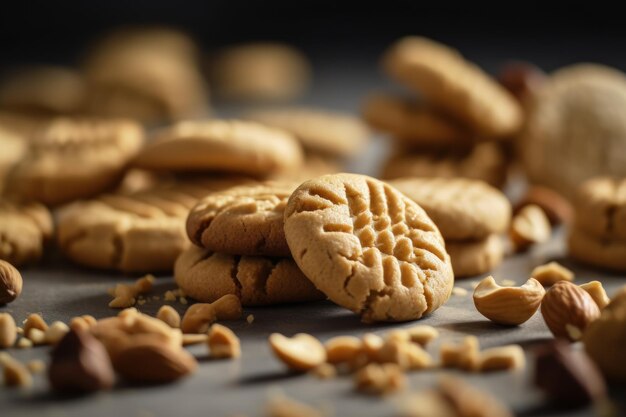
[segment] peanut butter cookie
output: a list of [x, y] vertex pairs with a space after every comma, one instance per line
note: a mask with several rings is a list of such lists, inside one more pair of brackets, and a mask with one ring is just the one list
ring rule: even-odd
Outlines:
[[289, 197], [298, 184], [292, 183], [269, 182], [264, 184], [246, 185], [212, 193], [205, 197], [191, 210], [187, 219], [187, 234], [192, 242], [215, 252], [240, 255], [291, 256], [284, 234], [284, 209]]
[[315, 178], [304, 183], [290, 196], [285, 213], [285, 235], [295, 261], [309, 279], [333, 301], [361, 315], [364, 321], [403, 321], [417, 319], [435, 310], [448, 299], [454, 279], [449, 257], [445, 249], [443, 239], [437, 228], [421, 207], [389, 185], [370, 177], [353, 174], [335, 174]]
[[58, 118], [51, 122], [30, 140], [26, 154], [8, 173], [5, 193], [22, 199], [38, 201], [48, 205], [56, 205], [78, 199], [96, 195], [116, 185], [121, 178], [128, 162], [137, 152], [143, 142], [143, 129], [135, 122], [127, 120], [97, 120]]
[[0, 258], [16, 266], [37, 260], [41, 257], [45, 241], [51, 238], [53, 231], [53, 220], [47, 208], [37, 203], [21, 204], [0, 200]]
[[450, 256], [455, 277], [460, 278], [473, 276], [486, 273], [492, 270], [501, 263], [504, 255], [504, 245], [501, 236], [496, 234], [492, 234], [481, 240], [459, 241], [446, 241], [446, 249]]
[[461, 177], [485, 181], [492, 186], [499, 187], [503, 186], [507, 177], [507, 161], [501, 148], [496, 143], [487, 142], [480, 143], [469, 149], [463, 149], [451, 151], [447, 150], [437, 150], [427, 149], [422, 151], [404, 152], [399, 152], [389, 158], [383, 167], [382, 178], [391, 179], [405, 177], [437, 177], [446, 178]]
[[511, 217], [511, 205], [503, 193], [482, 181], [459, 178], [421, 178], [409, 177], [389, 181], [389, 183], [421, 206], [438, 227], [445, 240], [481, 240], [494, 233], [502, 233], [507, 230]]
[[106, 194], [95, 199], [73, 203], [60, 209], [58, 215], [58, 243], [64, 254], [78, 264], [101, 269], [113, 269], [127, 272], [164, 271], [171, 270], [178, 255], [190, 245], [185, 232], [185, 220], [190, 209], [203, 197], [212, 191], [227, 188], [240, 182], [236, 180], [195, 180], [197, 181], [163, 184], [153, 189], [132, 194]]
[[477, 133], [490, 137], [505, 137], [516, 133], [521, 127], [523, 120], [523, 114], [520, 106], [514, 97], [476, 65], [464, 59], [459, 52], [435, 41], [420, 37], [406, 37], [396, 42], [385, 55], [383, 62], [385, 69], [392, 77], [416, 90], [437, 107], [464, 123]]
[[134, 162], [135, 167], [156, 170], [191, 171], [212, 171], [265, 176], [283, 170], [288, 170], [299, 166], [302, 162], [303, 156], [301, 148], [293, 136], [280, 130], [267, 127], [254, 122], [215, 120], [181, 122], [161, 130], [139, 154]]
[[416, 102], [383, 94], [370, 96], [366, 101], [362, 111], [364, 119], [374, 128], [390, 134], [394, 139], [407, 146], [433, 145], [437, 146], [461, 144], [472, 144], [473, 133], [460, 126], [454, 121], [439, 113], [434, 109]]
[[266, 110], [250, 113], [247, 118], [269, 126], [284, 130], [291, 133], [301, 142], [305, 149], [337, 156], [351, 156], [361, 151], [365, 145], [369, 135], [367, 127], [356, 117], [343, 113], [307, 108], [285, 108], [281, 109]]
[[305, 276], [291, 258], [275, 258], [256, 256], [239, 256], [223, 254], [192, 246], [181, 254], [175, 263], [174, 274], [176, 282], [185, 294], [201, 302], [212, 302], [227, 294], [236, 294], [243, 306], [255, 306], [320, 300], [325, 298]]
[[603, 269], [608, 269], [621, 272], [626, 272], [626, 240], [619, 240], [602, 238], [598, 238], [578, 228], [574, 227], [571, 231], [568, 238], [568, 245], [569, 255], [573, 258], [590, 265]]
[[626, 178], [599, 177], [586, 181], [578, 190], [574, 205], [576, 209], [575, 220], [575, 226], [595, 239], [617, 239], [626, 241]]

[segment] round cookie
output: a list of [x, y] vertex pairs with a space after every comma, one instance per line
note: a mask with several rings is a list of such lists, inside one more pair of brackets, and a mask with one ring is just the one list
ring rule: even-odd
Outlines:
[[53, 232], [53, 222], [49, 211], [43, 206], [37, 203], [19, 204], [7, 201], [0, 201], [0, 258], [16, 266], [38, 260], [43, 252], [43, 246], [46, 240], [50, 239]]
[[437, 146], [463, 144], [471, 144], [473, 134], [445, 116], [440, 114], [434, 109], [412, 101], [383, 94], [378, 94], [369, 97], [366, 101], [362, 111], [364, 119], [374, 128], [388, 133], [397, 141], [407, 146], [417, 146], [432, 145]]
[[364, 321], [404, 321], [417, 319], [435, 310], [449, 298], [454, 279], [449, 257], [445, 250], [443, 238], [435, 225], [422, 208], [389, 185], [370, 177], [353, 174], [335, 174], [315, 178], [304, 183], [290, 196], [285, 213], [285, 233], [290, 250], [298, 266], [312, 282], [334, 302], [361, 315]]
[[446, 241], [446, 249], [450, 256], [455, 277], [460, 278], [468, 277], [483, 274], [492, 270], [501, 263], [504, 255], [504, 245], [500, 236], [495, 233], [485, 239], [477, 241]]
[[460, 177], [481, 180], [495, 187], [502, 187], [506, 181], [507, 173], [507, 163], [506, 158], [501, 148], [497, 144], [489, 142], [477, 144], [469, 150], [435, 150], [415, 151], [410, 153], [404, 152], [399, 152], [389, 158], [383, 167], [381, 178], [392, 179], [406, 177], [432, 177], [449, 178]]
[[187, 233], [191, 241], [197, 245], [215, 252], [240, 255], [291, 256], [284, 235], [284, 209], [289, 197], [298, 184], [292, 183], [269, 182], [261, 184], [245, 185], [211, 193], [205, 197], [191, 210], [187, 219]]
[[6, 194], [25, 200], [38, 201], [48, 205], [57, 205], [77, 199], [96, 195], [116, 185], [122, 177], [128, 161], [136, 154], [143, 141], [143, 128], [135, 122], [128, 120], [99, 120], [58, 118], [51, 122], [29, 141], [27, 150], [24, 156], [8, 173], [6, 183]]
[[190, 209], [203, 197], [212, 191], [227, 188], [242, 182], [227, 180], [198, 180], [190, 182], [175, 182], [161, 185], [150, 190], [129, 194], [112, 194], [102, 195], [95, 199], [73, 203], [60, 209], [58, 213], [58, 228], [57, 239], [60, 247], [64, 254], [78, 264], [100, 269], [112, 269], [127, 272], [166, 271], [171, 270], [178, 255], [190, 245], [185, 232], [185, 220]]
[[573, 228], [568, 238], [568, 245], [569, 255], [573, 258], [590, 265], [603, 269], [607, 269], [622, 272], [626, 272], [626, 241], [622, 240], [599, 239], [577, 228]]
[[503, 193], [482, 181], [459, 178], [420, 178], [410, 177], [388, 181], [389, 183], [423, 208], [439, 229], [445, 240], [481, 240], [494, 233], [501, 233], [507, 230], [511, 217], [511, 205]]
[[305, 56], [295, 49], [287, 45], [278, 43], [263, 43], [259, 42], [233, 46], [220, 52], [210, 66], [212, 79], [211, 85], [217, 89], [218, 94], [226, 98], [234, 100], [267, 101], [288, 101], [304, 93], [310, 83], [311, 71], [310, 65]]
[[576, 209], [575, 226], [596, 239], [600, 238], [626, 240], [626, 178], [599, 177], [587, 181], [579, 188], [574, 205]]
[[[524, 169], [531, 182], [545, 185], [571, 198], [581, 183], [588, 179], [599, 176], [626, 176], [626, 154], [623, 150], [626, 145], [626, 121], [622, 109], [626, 107], [626, 75], [618, 70], [594, 64], [579, 64], [561, 69], [552, 74], [549, 80], [530, 102], [525, 128], [518, 142], [518, 149]], [[555, 163], [555, 156], [559, 157], [559, 163]]]
[[134, 161], [134, 165], [139, 168], [156, 170], [191, 171], [213, 171], [264, 176], [283, 170], [288, 170], [299, 166], [303, 159], [302, 151], [296, 140], [288, 133], [252, 122], [216, 120], [181, 122], [160, 131], [153, 139], [139, 154]]
[[234, 294], [238, 296], [243, 306], [259, 306], [286, 303], [296, 303], [310, 301], [321, 300], [325, 298], [304, 275], [291, 258], [274, 258], [255, 256], [240, 256], [223, 254], [192, 246], [181, 254], [175, 263], [174, 274], [176, 282], [185, 294], [201, 302], [212, 302], [227, 294]]
[[490, 137], [505, 137], [514, 134], [522, 127], [523, 113], [519, 104], [513, 96], [477, 66], [463, 58], [459, 52], [435, 41], [420, 37], [406, 37], [396, 42], [385, 55], [383, 62], [385, 69], [394, 78], [419, 92], [430, 102], [456, 119], [462, 122], [479, 134]]
[[285, 108], [259, 111], [248, 114], [247, 118], [269, 126], [284, 130], [294, 135], [307, 150], [343, 157], [350, 156], [361, 152], [369, 136], [369, 130], [360, 120], [351, 115], [338, 112], [331, 112], [322, 110], [306, 108]]

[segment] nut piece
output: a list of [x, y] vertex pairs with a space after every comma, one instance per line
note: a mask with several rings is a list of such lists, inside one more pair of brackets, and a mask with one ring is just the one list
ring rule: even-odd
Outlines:
[[13, 301], [21, 294], [23, 282], [20, 272], [12, 265], [4, 260], [0, 260], [0, 305], [7, 304]]
[[478, 389], [459, 378], [448, 376], [444, 376], [439, 379], [438, 387], [440, 392], [453, 407], [456, 411], [456, 415], [463, 416], [508, 417], [513, 417], [513, 413], [503, 404], [489, 393]]
[[525, 364], [525, 357], [523, 349], [518, 345], [506, 345], [508, 346], [503, 346], [486, 349], [480, 352], [478, 361], [479, 363], [478, 367], [481, 372], [504, 370], [516, 370], [524, 368]]
[[574, 341], [579, 340], [585, 330], [589, 324], [600, 316], [600, 311], [596, 303], [587, 292], [574, 284], [567, 281], [560, 281], [550, 288], [546, 293], [541, 304], [541, 311], [545, 322], [556, 338], [564, 338]]
[[178, 312], [172, 307], [168, 305], [164, 305], [160, 307], [157, 313], [156, 318], [162, 321], [168, 325], [173, 328], [180, 328], [181, 322], [181, 318]]
[[176, 348], [163, 342], [157, 335], [144, 335], [137, 338], [118, 353], [113, 362], [115, 370], [128, 381], [142, 383], [167, 383], [172, 382], [194, 372], [197, 368], [197, 360], [180, 346]]
[[46, 371], [46, 365], [44, 361], [39, 359], [33, 359], [26, 363], [27, 368], [31, 374], [31, 375], [36, 374], [40, 374]]
[[207, 342], [210, 350], [210, 356], [214, 358], [237, 358], [241, 356], [241, 348], [239, 339], [232, 330], [219, 324], [213, 324], [208, 334], [208, 338]]
[[402, 329], [408, 333], [411, 342], [421, 344], [419, 345], [424, 346], [439, 336], [439, 333], [437, 329], [431, 326], [427, 325], [416, 325], [411, 327]]
[[352, 336], [339, 336], [329, 339], [324, 345], [326, 350], [327, 362], [333, 364], [348, 362], [361, 352], [363, 348], [363, 343], [359, 338]]
[[392, 363], [379, 364], [373, 363], [364, 367], [357, 372], [354, 377], [355, 387], [358, 391], [374, 395], [382, 395], [401, 390], [406, 388], [407, 383], [407, 379], [401, 367]]
[[626, 362], [624, 359], [624, 346], [626, 346], [626, 285], [611, 299], [611, 302], [603, 309], [599, 318], [591, 323], [584, 333], [583, 341], [587, 352], [608, 379], [620, 382], [626, 382]]
[[49, 327], [44, 334], [45, 342], [52, 345], [56, 345], [70, 330], [68, 326], [64, 323], [59, 321], [54, 321]]
[[208, 335], [206, 334], [183, 334], [182, 337], [182, 346], [186, 346], [204, 343], [205, 345], [208, 341]]
[[27, 367], [16, 359], [9, 357], [3, 360], [3, 365], [4, 385], [11, 387], [15, 387], [28, 388], [32, 387], [33, 383], [32, 377]]
[[183, 317], [181, 324], [182, 333], [206, 333], [212, 323], [218, 320], [234, 320], [242, 317], [242, 309], [240, 299], [236, 296], [232, 294], [228, 294], [211, 303], [197, 303], [188, 308]]
[[540, 207], [534, 204], [530, 204], [522, 208], [517, 215], [515, 215], [510, 225], [509, 234], [512, 242], [517, 250], [522, 251], [534, 244], [541, 243], [549, 240], [551, 233], [551, 227], [546, 215]]
[[544, 212], [550, 221], [551, 225], [555, 225], [563, 223], [570, 223], [574, 216], [574, 211], [572, 206], [568, 200], [554, 190], [543, 186], [533, 185], [528, 188], [525, 195], [514, 207], [514, 213], [516, 214], [524, 207], [530, 204], [538, 205]]
[[419, 345], [406, 340], [400, 340], [396, 338], [386, 340], [377, 353], [376, 358], [379, 363], [390, 363], [398, 365], [401, 369], [412, 370], [422, 369], [430, 367], [433, 362], [431, 356]]
[[605, 291], [603, 287], [601, 282], [597, 281], [591, 281], [579, 286], [588, 293], [596, 303], [601, 311], [603, 309], [608, 305], [610, 300]]
[[333, 365], [329, 363], [323, 363], [310, 371], [310, 373], [320, 379], [331, 379], [337, 376], [337, 368]]
[[92, 326], [96, 324], [97, 320], [93, 316], [89, 315], [83, 315], [81, 316], [73, 317], [70, 321], [69, 327], [72, 329], [76, 329], [78, 328], [84, 330], [89, 330]]
[[23, 334], [28, 337], [29, 333], [31, 329], [37, 329], [44, 332], [48, 329], [48, 326], [40, 314], [34, 313], [28, 316], [24, 323], [23, 328]]
[[64, 336], [53, 350], [51, 354], [52, 359], [48, 371], [48, 378], [53, 389], [60, 392], [79, 392], [84, 393], [107, 389], [113, 386], [115, 377], [110, 360], [104, 345], [87, 331], [79, 329], [73, 329]]
[[573, 281], [575, 273], [556, 262], [552, 262], [535, 267], [530, 275], [544, 286], [551, 286], [560, 281]]
[[313, 407], [287, 397], [283, 393], [273, 395], [269, 400], [266, 405], [265, 415], [268, 417], [325, 417], [327, 414]]
[[155, 278], [155, 277], [149, 274], [139, 279], [133, 284], [117, 284], [114, 288], [109, 290], [109, 293], [115, 298], [109, 303], [109, 307], [114, 308], [125, 308], [132, 307], [136, 303], [138, 295], [149, 292], [152, 288]]
[[541, 388], [555, 405], [581, 407], [606, 396], [606, 386], [603, 378], [598, 369], [584, 351], [572, 349], [568, 343], [557, 339], [546, 344], [537, 349], [536, 353], [535, 374], [534, 384]]
[[324, 347], [317, 338], [305, 333], [300, 333], [290, 338], [278, 333], [272, 333], [269, 338], [269, 343], [272, 350], [275, 355], [292, 370], [306, 372], [326, 362], [326, 351]]
[[474, 371], [478, 369], [479, 361], [479, 340], [474, 336], [467, 336], [459, 343], [445, 342], [441, 344], [440, 353], [441, 365], [444, 367], [451, 367], [469, 371]]
[[363, 350], [367, 357], [370, 361], [374, 361], [378, 360], [379, 351], [385, 343], [384, 339], [377, 335], [373, 333], [367, 333], [362, 336]]
[[545, 293], [543, 286], [534, 278], [530, 278], [526, 283], [519, 287], [502, 287], [497, 284], [492, 276], [488, 276], [480, 282], [474, 291], [473, 298], [476, 309], [484, 316], [493, 322], [506, 325], [518, 325], [527, 321], [536, 312], [540, 305]]
[[41, 345], [45, 343], [46, 343], [46, 341], [45, 332], [42, 331], [36, 328], [32, 328], [28, 331], [27, 336], [27, 338], [35, 345]]
[[0, 348], [6, 348], [10, 347], [14, 345], [17, 338], [17, 331], [16, 324], [12, 316], [8, 313], [0, 313]]

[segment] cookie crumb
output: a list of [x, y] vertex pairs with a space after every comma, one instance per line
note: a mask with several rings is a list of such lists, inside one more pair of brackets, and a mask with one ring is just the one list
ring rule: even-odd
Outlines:
[[441, 343], [440, 352], [441, 365], [444, 367], [450, 367], [468, 371], [473, 371], [477, 369], [479, 360], [479, 340], [474, 336], [466, 336], [459, 343], [447, 342]]
[[416, 325], [411, 327], [404, 329], [408, 334], [412, 342], [417, 343], [423, 346], [427, 345], [431, 341], [439, 336], [439, 331], [435, 328], [431, 326], [427, 325]]
[[107, 292], [115, 298], [109, 303], [109, 307], [114, 308], [126, 308], [131, 307], [137, 303], [141, 305], [145, 304], [145, 301], [141, 295], [151, 291], [155, 278], [153, 275], [148, 274], [143, 277], [136, 280], [134, 284], [118, 284]]
[[182, 295], [179, 299], [179, 302], [184, 305], [187, 305], [188, 304], [188, 300], [183, 296]]
[[468, 294], [468, 290], [467, 290], [464, 288], [455, 286], [452, 290], [452, 294], [455, 296], [465, 296]]
[[177, 298], [173, 291], [169, 290], [165, 292], [164, 297], [164, 301], [168, 302], [172, 302], [176, 301]]
[[252, 314], [249, 314], [246, 318], [246, 320], [248, 324], [252, 324], [254, 322], [255, 318], [256, 317]]
[[358, 391], [373, 395], [383, 395], [402, 390], [406, 388], [407, 383], [407, 379], [401, 367], [392, 363], [376, 364], [378, 363], [371, 363], [357, 372], [354, 378], [355, 387]]

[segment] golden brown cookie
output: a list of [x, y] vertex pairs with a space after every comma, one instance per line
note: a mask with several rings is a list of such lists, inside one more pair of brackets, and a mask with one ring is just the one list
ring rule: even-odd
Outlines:
[[174, 120], [205, 115], [208, 110], [208, 98], [207, 89], [195, 61], [191, 59], [183, 58], [178, 53], [166, 52], [152, 44], [147, 45], [142, 42], [131, 43], [124, 47], [108, 48], [102, 51], [95, 50], [87, 60], [84, 69], [87, 85], [86, 111], [94, 115], [108, 117], [127, 117], [150, 123], [166, 120]]
[[626, 241], [626, 178], [599, 177], [584, 182], [579, 188], [574, 202], [575, 212], [575, 226], [596, 239], [614, 239]]
[[455, 277], [462, 278], [483, 274], [492, 270], [501, 263], [504, 255], [504, 245], [501, 236], [495, 234], [491, 234], [486, 238], [481, 240], [467, 241], [458, 241], [446, 240], [446, 249], [450, 256]]
[[64, 114], [73, 113], [80, 109], [83, 102], [85, 90], [84, 82], [80, 74], [69, 68], [49, 66], [41, 66], [21, 69], [3, 80], [0, 86], [0, 107], [12, 111], [39, 114]]
[[385, 94], [379, 94], [368, 97], [362, 111], [364, 119], [374, 128], [390, 134], [394, 139], [407, 146], [417, 146], [432, 145], [437, 146], [461, 144], [466, 145], [472, 143], [473, 134], [448, 117], [423, 104]]
[[390, 184], [422, 207], [437, 226], [445, 240], [481, 240], [494, 233], [502, 233], [507, 230], [511, 217], [511, 205], [503, 193], [482, 181], [459, 178], [427, 178], [407, 177], [389, 181]]
[[128, 162], [137, 152], [143, 141], [143, 130], [138, 123], [128, 120], [98, 120], [58, 118], [49, 123], [44, 129], [29, 141], [29, 146], [25, 155], [9, 172], [6, 182], [6, 193], [21, 199], [39, 201], [48, 205], [55, 205], [95, 195], [112, 187], [119, 181]]
[[603, 269], [613, 270], [621, 272], [626, 272], [626, 240], [622, 240], [598, 238], [583, 231], [574, 226], [570, 232], [568, 239], [568, 243], [569, 255], [573, 258], [590, 265]]
[[3, 192], [5, 177], [7, 173], [22, 157], [26, 150], [27, 144], [26, 140], [12, 132], [3, 129], [0, 122], [0, 150], [1, 148], [0, 157], [0, 195]]
[[366, 144], [369, 134], [367, 127], [357, 118], [349, 114], [309, 108], [282, 108], [284, 109], [261, 110], [248, 114], [247, 118], [269, 126], [284, 130], [294, 135], [307, 150], [343, 157], [350, 156], [361, 152]]
[[287, 45], [276, 43], [252, 43], [233, 46], [220, 52], [210, 64], [210, 71], [212, 78], [212, 85], [215, 85], [218, 94], [228, 99], [262, 101], [288, 101], [304, 93], [310, 82], [311, 70], [309, 62], [299, 51]]
[[448, 255], [445, 250], [443, 239], [437, 228], [421, 207], [387, 184], [367, 176], [352, 174], [335, 174], [316, 178], [303, 183], [290, 197], [285, 213], [285, 235], [295, 261], [309, 279], [333, 301], [361, 315], [364, 321], [403, 321], [417, 319], [435, 310], [448, 299], [454, 279]]
[[505, 137], [515, 133], [522, 127], [523, 115], [521, 107], [512, 95], [476, 65], [464, 59], [459, 52], [435, 41], [420, 37], [407, 37], [399, 40], [389, 49], [384, 58], [384, 66], [390, 76], [416, 90], [430, 102], [456, 119], [462, 122], [479, 134], [490, 137]]
[[43, 206], [37, 203], [21, 204], [0, 200], [0, 258], [16, 266], [37, 260], [42, 256], [44, 243], [53, 235], [53, 222], [49, 211]]
[[303, 156], [301, 148], [293, 136], [280, 130], [267, 127], [257, 123], [231, 120], [183, 121], [158, 132], [153, 139], [139, 154], [134, 162], [135, 167], [156, 170], [222, 172], [263, 176], [298, 167], [302, 162]]
[[153, 189], [128, 195], [118, 194], [106, 194], [92, 200], [76, 202], [60, 209], [58, 213], [58, 228], [57, 239], [60, 247], [67, 257], [79, 264], [100, 269], [114, 269], [126, 272], [166, 271], [171, 270], [178, 255], [190, 245], [185, 230], [185, 220], [190, 209], [209, 192], [230, 187], [242, 183], [238, 180], [199, 180], [191, 182], [175, 182], [161, 185]]
[[239, 255], [291, 256], [284, 235], [284, 211], [288, 198], [298, 185], [297, 183], [267, 182], [269, 183], [245, 185], [211, 193], [205, 197], [191, 210], [187, 219], [187, 234], [192, 242], [214, 252]]
[[[626, 176], [626, 153], [622, 151], [626, 145], [626, 118], [619, 109], [626, 107], [626, 75], [618, 70], [594, 64], [580, 64], [564, 68], [555, 72], [530, 103], [525, 128], [518, 142], [518, 149], [526, 172], [532, 182], [546, 185], [571, 198], [582, 182], [595, 176]], [[554, 163], [557, 155], [559, 163]]]
[[175, 263], [174, 274], [176, 282], [185, 294], [201, 302], [212, 302], [227, 294], [234, 294], [238, 296], [243, 306], [256, 306], [321, 300], [325, 298], [304, 275], [291, 258], [275, 258], [256, 256], [240, 256], [223, 254], [192, 246], [181, 254]]
[[463, 149], [455, 150], [430, 150], [406, 152], [398, 152], [394, 155], [383, 165], [382, 178], [391, 179], [405, 177], [435, 177], [446, 178], [461, 177], [485, 181], [489, 184], [499, 188], [503, 186], [506, 180], [508, 167], [506, 158], [501, 148], [495, 143], [485, 142], [476, 145], [468, 150]]

